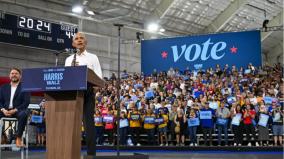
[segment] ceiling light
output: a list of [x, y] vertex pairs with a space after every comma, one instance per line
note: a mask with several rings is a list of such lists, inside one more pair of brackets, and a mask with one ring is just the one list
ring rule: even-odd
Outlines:
[[159, 32], [160, 31], [161, 32], [165, 32], [165, 29], [164, 28], [160, 28]]
[[95, 13], [93, 11], [89, 10], [85, 11], [90, 15], [95, 15]]
[[159, 27], [157, 23], [150, 23], [147, 28], [150, 32], [156, 32], [157, 31]]
[[88, 4], [88, 0], [84, 0], [83, 3], [83, 5], [87, 5]]
[[72, 12], [75, 13], [82, 13], [83, 10], [83, 6], [81, 5], [74, 5], [72, 8]]

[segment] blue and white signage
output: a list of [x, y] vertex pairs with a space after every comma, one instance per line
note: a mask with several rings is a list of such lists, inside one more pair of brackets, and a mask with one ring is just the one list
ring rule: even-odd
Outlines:
[[191, 118], [189, 119], [188, 120], [188, 127], [191, 127], [200, 125], [200, 123], [199, 118]]
[[43, 117], [41, 116], [36, 115], [32, 115], [31, 118], [31, 122], [34, 123], [42, 123], [43, 121]]
[[200, 116], [200, 119], [212, 119], [212, 112], [210, 111], [201, 111], [199, 112]]
[[260, 114], [258, 125], [265, 127], [266, 127], [269, 119], [269, 115], [264, 114]]
[[260, 31], [246, 31], [244, 32], [238, 32], [214, 34], [194, 36], [171, 38], [160, 39], [150, 40], [143, 40], [141, 47], [141, 66], [142, 72], [147, 75], [152, 73], [155, 68], [158, 71], [167, 71], [171, 67], [175, 68], [179, 68], [180, 70], [184, 70], [188, 67], [192, 70], [205, 69], [211, 67], [215, 67], [217, 63], [222, 67], [226, 64], [232, 65], [236, 65], [238, 67], [246, 67], [250, 63], [256, 66], [261, 66], [261, 52]]
[[144, 123], [147, 124], [154, 124], [155, 122], [155, 117], [150, 117], [148, 116], [144, 118]]
[[78, 90], [86, 90], [87, 88], [87, 66], [78, 66], [74, 67], [63, 67], [41, 68], [25, 69], [23, 70], [22, 87], [22, 91], [32, 92], [37, 91], [57, 91]]
[[232, 119], [232, 120], [231, 124], [234, 125], [239, 126], [240, 125], [241, 117], [242, 119], [242, 114], [240, 113], [236, 114]]

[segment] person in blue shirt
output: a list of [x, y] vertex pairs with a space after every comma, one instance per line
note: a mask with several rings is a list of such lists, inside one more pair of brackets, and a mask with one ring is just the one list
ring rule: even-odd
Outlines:
[[209, 102], [206, 102], [204, 108], [200, 109], [200, 112], [205, 111], [211, 111], [212, 117], [211, 119], [200, 119], [201, 126], [204, 138], [204, 145], [208, 145], [207, 138], [208, 138], [208, 133], [209, 135], [210, 144], [209, 145], [212, 146], [212, 131], [214, 126], [213, 119], [215, 116], [215, 110], [213, 110], [213, 109], [209, 107]]
[[204, 92], [202, 91], [200, 86], [198, 86], [198, 90], [194, 92], [194, 94], [195, 98], [199, 98], [200, 95], [204, 95]]

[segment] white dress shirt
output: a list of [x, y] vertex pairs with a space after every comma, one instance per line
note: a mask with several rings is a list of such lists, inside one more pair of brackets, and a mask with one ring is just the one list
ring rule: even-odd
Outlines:
[[[97, 56], [94, 54], [89, 53], [85, 50], [84, 52], [79, 55], [77, 54], [76, 58], [76, 62], [78, 62], [80, 66], [84, 66], [84, 65], [86, 66], [90, 69], [94, 71], [101, 79], [102, 77], [102, 72], [100, 63]], [[72, 64], [73, 58], [74, 60], [74, 55], [72, 55], [68, 57], [65, 61], [65, 66], [71, 66]]]
[[14, 97], [17, 87], [16, 85], [16, 87], [12, 86], [11, 87], [11, 93], [10, 98], [9, 109], [12, 109], [13, 107], [13, 101]]

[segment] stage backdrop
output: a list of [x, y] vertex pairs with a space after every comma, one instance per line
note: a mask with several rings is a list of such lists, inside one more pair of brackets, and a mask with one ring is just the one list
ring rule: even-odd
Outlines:
[[180, 37], [149, 40], [143, 40], [141, 45], [141, 70], [146, 76], [152, 73], [155, 68], [158, 71], [167, 71], [170, 67], [181, 69], [179, 70], [184, 70], [188, 68], [192, 70], [204, 69], [212, 67], [215, 68], [216, 64], [218, 64], [222, 67], [226, 64], [232, 65], [236, 65], [238, 67], [245, 67], [250, 63], [256, 66], [261, 66], [261, 50], [260, 31], [247, 31], [243, 32], [238, 32], [214, 34], [194, 36]]

